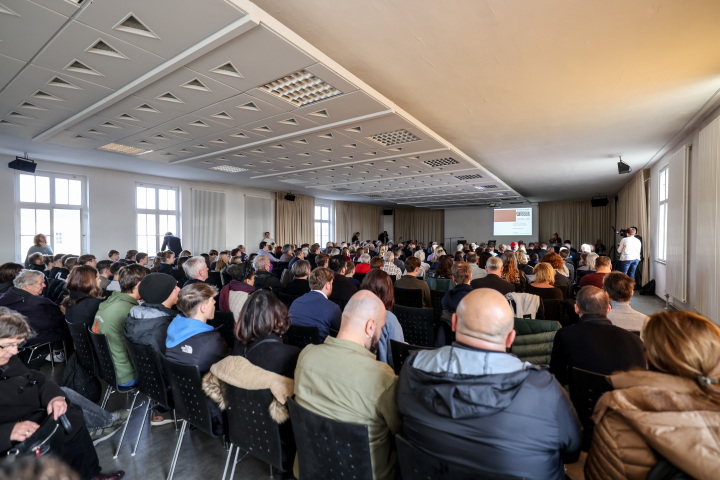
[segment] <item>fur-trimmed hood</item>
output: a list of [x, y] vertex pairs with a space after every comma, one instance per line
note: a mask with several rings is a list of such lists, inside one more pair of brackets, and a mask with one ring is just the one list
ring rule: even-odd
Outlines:
[[294, 380], [266, 370], [256, 366], [242, 356], [229, 356], [213, 365], [203, 379], [203, 390], [210, 398], [218, 404], [221, 410], [225, 410], [223, 382], [247, 390], [257, 390], [270, 389], [274, 398], [268, 408], [271, 418], [279, 424], [284, 423], [289, 417], [285, 404], [287, 396], [294, 396]]

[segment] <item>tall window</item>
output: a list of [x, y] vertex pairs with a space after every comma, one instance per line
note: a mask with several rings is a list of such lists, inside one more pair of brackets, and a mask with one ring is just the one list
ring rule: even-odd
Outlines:
[[668, 204], [668, 180], [667, 175], [668, 171], [668, 167], [666, 167], [659, 172], [659, 184], [658, 199], [659, 203], [658, 214], [658, 259], [664, 261], [667, 259], [667, 230]]
[[33, 244], [33, 237], [39, 233], [44, 234], [48, 243], [55, 253], [67, 253], [79, 254], [83, 253], [83, 221], [85, 209], [85, 178], [79, 176], [40, 173], [35, 175], [25, 174], [18, 174], [18, 205], [20, 225], [20, 253], [22, 257]]
[[177, 188], [162, 186], [153, 186], [145, 184], [137, 184], [136, 189], [137, 242], [137, 250], [153, 255], [160, 250], [165, 232], [171, 232], [178, 236], [178, 195]]
[[315, 205], [315, 216], [314, 220], [315, 230], [315, 242], [321, 245], [322, 249], [330, 239], [331, 222], [330, 217], [330, 213], [331, 207], [328, 205]]

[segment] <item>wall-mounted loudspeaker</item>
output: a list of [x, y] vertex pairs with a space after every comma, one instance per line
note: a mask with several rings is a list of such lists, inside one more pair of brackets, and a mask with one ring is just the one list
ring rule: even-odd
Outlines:
[[608, 197], [596, 197], [591, 199], [591, 206], [594, 207], [602, 207], [607, 206], [609, 202], [607, 198]]
[[292, 201], [291, 202], [295, 200], [295, 195], [290, 194], [286, 194], [284, 197], [284, 200], [288, 201]]
[[384, 209], [382, 214], [386, 216], [393, 215], [393, 210], [391, 209]]
[[36, 169], [36, 164], [34, 161], [24, 158], [18, 157], [17, 156], [15, 160], [8, 163], [9, 168], [18, 170], [30, 173], [34, 173]]

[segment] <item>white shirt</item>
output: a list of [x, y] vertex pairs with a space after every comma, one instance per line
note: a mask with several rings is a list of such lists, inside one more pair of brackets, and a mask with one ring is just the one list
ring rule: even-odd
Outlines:
[[622, 239], [618, 247], [617, 251], [621, 254], [620, 261], [625, 261], [640, 260], [641, 241], [634, 236], [630, 236]]
[[271, 237], [263, 237], [260, 242], [266, 242], [268, 245], [276, 243], [275, 242], [275, 240]]

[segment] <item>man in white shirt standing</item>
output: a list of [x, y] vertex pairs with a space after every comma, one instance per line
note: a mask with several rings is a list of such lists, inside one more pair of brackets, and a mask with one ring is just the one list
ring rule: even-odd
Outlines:
[[261, 240], [261, 242], [265, 242], [269, 245], [273, 245], [275, 244], [275, 240], [270, 236], [270, 232], [264, 232], [264, 236]]
[[640, 259], [640, 254], [642, 245], [641, 241], [634, 236], [637, 232], [635, 228], [631, 227], [627, 229], [626, 237], [622, 239], [618, 246], [617, 251], [621, 256], [617, 265], [616, 270], [628, 275], [629, 277], [634, 278], [636, 269]]

